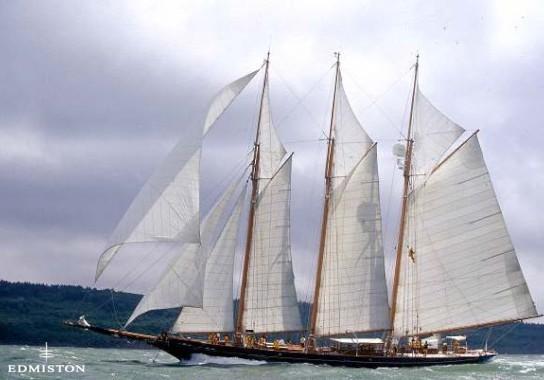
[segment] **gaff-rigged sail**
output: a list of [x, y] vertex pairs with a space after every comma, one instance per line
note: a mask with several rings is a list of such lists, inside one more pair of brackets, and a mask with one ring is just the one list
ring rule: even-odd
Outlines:
[[340, 71], [338, 67], [327, 162], [330, 167], [327, 185], [320, 257], [321, 262], [314, 299], [315, 315], [311, 332], [316, 335], [332, 335], [364, 331], [385, 330], [389, 328], [389, 308], [387, 296], [382, 235], [377, 156], [377, 148], [357, 119], [350, 105], [343, 87]]
[[265, 70], [256, 136], [253, 154], [251, 180], [252, 184], [243, 268], [236, 331], [241, 333], [248, 329], [257, 332], [298, 331], [302, 329], [295, 288], [290, 248], [290, 216], [291, 156], [284, 162], [286, 151], [279, 139], [273, 125], [270, 107], [268, 75], [269, 59], [265, 63]]
[[315, 333], [321, 335], [344, 334], [348, 332], [386, 330], [389, 325], [389, 310], [384, 265], [377, 158], [377, 146], [373, 145], [348, 176], [342, 189], [333, 193], [334, 199], [328, 218], [326, 242], [323, 263], [321, 286]]
[[454, 143], [464, 130], [445, 116], [426, 99], [418, 88], [418, 63], [416, 60], [404, 169], [404, 189], [393, 287], [392, 312], [393, 334], [398, 337], [425, 334], [509, 322], [538, 316], [525, 281], [504, 221], [477, 138], [475, 133], [452, 151]]
[[290, 248], [290, 205], [291, 183], [291, 155], [261, 190], [257, 200], [254, 226], [253, 241], [251, 245], [249, 265], [247, 269], [248, 275], [242, 324], [244, 330], [252, 330], [257, 333], [264, 332], [291, 331], [300, 331], [302, 328], [295, 287]]
[[475, 133], [435, 169], [425, 182], [409, 195], [409, 206], [402, 253], [403, 259], [401, 268], [394, 328], [395, 336], [423, 334], [535, 317], [537, 314], [504, 221], [477, 138]]

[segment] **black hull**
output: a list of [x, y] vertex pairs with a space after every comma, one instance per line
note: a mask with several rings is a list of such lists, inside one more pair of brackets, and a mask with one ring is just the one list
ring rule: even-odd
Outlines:
[[152, 345], [172, 355], [181, 360], [189, 360], [193, 354], [197, 353], [220, 357], [232, 357], [276, 363], [306, 363], [320, 365], [373, 368], [384, 367], [410, 367], [440, 365], [467, 364], [483, 363], [492, 359], [496, 355], [491, 353], [469, 356], [455, 356], [457, 355], [435, 357], [429, 356], [383, 356], [379, 355], [371, 356], [363, 356], [343, 355], [335, 353], [306, 353], [294, 351], [281, 351], [208, 344], [203, 342], [169, 336], [167, 339], [154, 341]]
[[484, 353], [471, 355], [417, 356], [406, 355], [402, 356], [385, 356], [381, 355], [365, 356], [344, 355], [336, 353], [305, 353], [301, 351], [296, 351], [250, 348], [227, 345], [216, 345], [194, 340], [164, 334], [156, 336], [136, 333], [114, 329], [109, 329], [92, 326], [83, 326], [70, 322], [64, 322], [69, 326], [83, 329], [106, 335], [133, 340], [143, 341], [168, 353], [180, 360], [189, 360], [193, 354], [203, 354], [218, 357], [232, 357], [252, 360], [265, 361], [271, 363], [306, 363], [320, 365], [373, 368], [384, 367], [412, 367], [461, 364], [474, 364], [487, 362], [494, 357], [494, 353]]

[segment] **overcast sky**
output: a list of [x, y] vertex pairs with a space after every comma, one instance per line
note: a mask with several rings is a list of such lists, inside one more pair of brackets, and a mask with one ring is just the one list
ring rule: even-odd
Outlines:
[[[406, 125], [411, 70], [417, 51], [421, 56], [420, 88], [437, 107], [468, 131], [481, 130], [479, 137], [519, 259], [540, 312], [544, 312], [544, 148], [544, 7], [540, 1], [386, 1], [269, 1], [195, 1], [191, 2], [97, 1], [4, 1], [0, 1], [0, 234], [2, 260], [0, 278], [5, 280], [92, 285], [96, 261], [107, 239], [142, 184], [179, 139], [199, 126], [211, 98], [224, 84], [259, 67], [269, 47], [272, 53], [271, 86], [273, 118], [283, 142], [294, 154], [293, 193], [293, 253], [299, 298], [307, 298], [314, 272], [324, 168], [323, 138], [332, 90], [334, 51], [341, 51], [345, 86], [354, 109], [372, 138], [378, 142], [388, 273], [397, 224], [400, 192], [400, 172], [395, 170], [390, 148]], [[204, 198], [213, 191], [213, 183], [224, 169], [217, 163], [239, 156], [249, 145], [256, 112], [257, 88], [253, 85], [242, 95], [214, 131], [204, 161]]]

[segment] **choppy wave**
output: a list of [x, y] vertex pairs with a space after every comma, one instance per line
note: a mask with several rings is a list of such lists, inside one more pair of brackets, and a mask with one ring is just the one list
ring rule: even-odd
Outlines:
[[259, 365], [263, 365], [268, 364], [264, 361], [253, 360], [238, 358], [215, 357], [202, 354], [193, 354], [190, 360], [185, 360], [180, 363], [183, 365], [211, 365], [209, 364], [218, 365], [230, 366], [239, 365], [247, 365], [252, 366]]
[[[270, 364], [260, 361], [254, 361], [236, 358], [220, 358], [203, 355], [196, 355], [190, 360], [181, 362], [166, 353], [156, 350], [114, 349], [93, 349], [58, 347], [50, 347], [55, 356], [49, 360], [48, 364], [85, 364], [85, 373], [77, 377], [86, 380], [108, 378], [138, 380], [195, 378], [199, 380], [216, 379], [224, 380], [263, 379], [319, 379], [412, 380], [455, 380], [459, 379], [470, 380], [544, 380], [544, 355], [517, 355], [505, 356], [501, 355], [488, 364], [460, 365], [406, 369], [385, 368], [373, 369], [363, 369], [343, 368], [305, 364]], [[31, 378], [30, 374], [11, 378], [7, 371], [8, 364], [41, 364], [45, 359], [39, 357], [40, 347], [0, 346], [0, 379]], [[37, 377], [41, 379], [73, 379], [68, 374], [62, 375], [56, 374], [49, 377]]]

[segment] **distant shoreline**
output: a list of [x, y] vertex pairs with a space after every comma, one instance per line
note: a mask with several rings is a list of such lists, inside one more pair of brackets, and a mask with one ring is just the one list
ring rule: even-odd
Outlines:
[[[84, 313], [90, 323], [100, 326], [119, 327], [120, 321], [125, 321], [142, 296], [135, 294], [88, 288], [70, 285], [51, 285], [24, 283], [14, 283], [0, 280], [0, 345], [6, 346], [10, 345], [39, 347], [47, 342], [50, 347], [147, 349], [147, 345], [90, 333], [79, 329], [71, 329], [62, 325], [63, 321], [76, 318]], [[544, 324], [536, 323], [520, 323], [515, 326], [511, 324], [492, 328], [489, 342], [491, 346], [497, 340], [495, 348], [499, 354], [544, 354]], [[170, 309], [148, 313], [140, 317], [130, 326], [131, 330], [153, 334], [158, 334], [169, 329], [179, 313], [179, 309]], [[469, 347], [481, 348], [490, 329], [467, 330]], [[309, 304], [299, 302], [303, 322], [308, 319]], [[112, 296], [116, 307], [112, 307]]]

